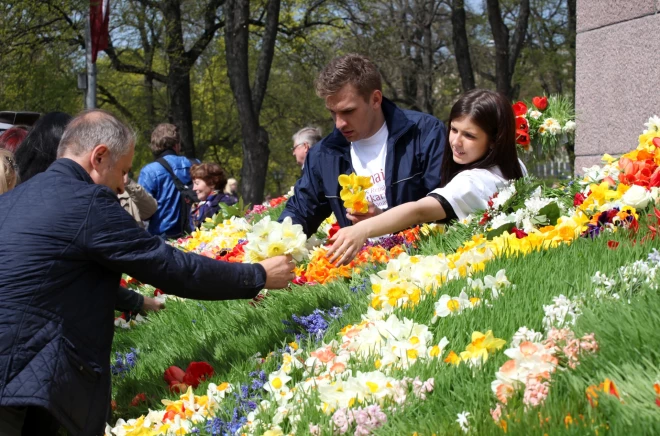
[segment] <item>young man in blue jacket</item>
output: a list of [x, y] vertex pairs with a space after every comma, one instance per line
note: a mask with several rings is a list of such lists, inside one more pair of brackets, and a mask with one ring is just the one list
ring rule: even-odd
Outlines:
[[286, 286], [294, 277], [291, 259], [282, 255], [257, 264], [228, 263], [177, 250], [139, 227], [137, 223], [120, 205], [117, 197], [124, 189], [123, 176], [130, 170], [135, 140], [133, 132], [108, 112], [94, 110], [76, 117], [67, 126], [58, 149], [58, 158], [48, 169], [0, 197], [0, 289], [0, 435], [56, 435], [60, 424], [72, 435], [103, 435], [110, 402], [110, 357], [114, 328], [114, 311], [121, 274], [126, 273], [169, 294], [205, 300], [250, 299], [264, 287], [274, 289]]
[[[323, 99], [335, 122], [335, 130], [308, 151], [301, 177], [296, 184], [294, 196], [290, 198], [279, 220], [290, 217], [294, 223], [301, 224], [308, 236], [314, 234], [323, 220], [333, 212], [341, 227], [366, 219], [396, 205], [420, 199], [439, 186], [441, 178], [440, 172], [446, 134], [444, 124], [432, 115], [401, 109], [383, 96], [380, 72], [368, 58], [354, 53], [333, 59], [320, 74], [316, 82], [316, 93]], [[338, 181], [339, 175], [351, 173], [370, 177], [373, 185], [367, 192], [369, 211], [365, 214], [348, 214], [339, 195], [341, 188]]]

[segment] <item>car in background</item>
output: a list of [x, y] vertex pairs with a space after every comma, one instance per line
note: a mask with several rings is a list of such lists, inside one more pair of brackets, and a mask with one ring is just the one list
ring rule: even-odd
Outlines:
[[37, 112], [30, 112], [8, 111], [0, 111], [0, 134], [12, 127], [16, 125], [21, 125], [29, 127], [36, 123], [36, 121], [40, 118], [41, 114]]

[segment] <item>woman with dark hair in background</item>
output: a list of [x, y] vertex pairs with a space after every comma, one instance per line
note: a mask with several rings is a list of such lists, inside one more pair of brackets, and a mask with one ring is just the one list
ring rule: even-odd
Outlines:
[[517, 155], [515, 131], [515, 119], [510, 102], [501, 94], [487, 90], [476, 89], [464, 94], [452, 107], [448, 124], [450, 132], [443, 154], [440, 187], [430, 192], [428, 196], [417, 201], [402, 204], [379, 215], [339, 230], [331, 239], [334, 243], [327, 254], [331, 261], [338, 259], [340, 264], [346, 264], [352, 260], [368, 238], [396, 232], [418, 224], [440, 220], [447, 221], [464, 218], [477, 210], [486, 209], [489, 198], [510, 181], [523, 177], [526, 171]]
[[45, 171], [56, 159], [58, 146], [66, 126], [73, 117], [63, 112], [50, 112], [42, 117], [36, 122], [20, 145], [15, 155], [16, 163], [19, 169], [19, 179], [21, 183], [26, 181], [35, 175]]

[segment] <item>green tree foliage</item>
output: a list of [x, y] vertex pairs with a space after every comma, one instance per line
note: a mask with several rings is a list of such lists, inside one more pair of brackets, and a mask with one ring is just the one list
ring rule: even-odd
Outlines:
[[[495, 45], [485, 2], [448, 0], [281, 0], [274, 54], [258, 122], [268, 135], [268, 156], [263, 194], [279, 195], [287, 192], [301, 173], [291, 153], [291, 135], [304, 126], [315, 125], [327, 133], [334, 127], [322, 100], [315, 95], [313, 82], [318, 72], [332, 57], [350, 52], [366, 53], [377, 63], [384, 77], [385, 94], [403, 107], [430, 112], [444, 120], [452, 104], [465, 87], [459, 68], [453, 29], [455, 7], [462, 6], [465, 12], [465, 34], [475, 86], [496, 89], [497, 78]], [[172, 87], [179, 83], [171, 77], [173, 55], [181, 55], [168, 50], [168, 23], [163, 7], [180, 5], [183, 52], [192, 52], [197, 41], [203, 41], [207, 26], [204, 17], [209, 5], [218, 6], [213, 12], [216, 29], [206, 45], [195, 52], [196, 60], [190, 64], [190, 119], [195, 155], [202, 160], [219, 162], [230, 176], [240, 179], [243, 166], [243, 135], [236, 102], [230, 86], [224, 34], [224, 2], [170, 0], [163, 2], [148, 0], [113, 0], [111, 7], [112, 56], [101, 52], [98, 62], [98, 106], [113, 111], [132, 124], [139, 134], [134, 168], [138, 169], [153, 159], [147, 146], [154, 124], [173, 121]], [[89, 3], [83, 0], [0, 0], [0, 110], [63, 111], [74, 114], [83, 108], [83, 93], [77, 89], [77, 74], [85, 69], [83, 31]], [[523, 44], [511, 78], [512, 98], [551, 93], [574, 94], [575, 0], [530, 0], [530, 14]], [[250, 2], [247, 75], [253, 87], [265, 29], [267, 0]], [[503, 23], [513, 35], [520, 7], [520, 0], [498, 0]]]

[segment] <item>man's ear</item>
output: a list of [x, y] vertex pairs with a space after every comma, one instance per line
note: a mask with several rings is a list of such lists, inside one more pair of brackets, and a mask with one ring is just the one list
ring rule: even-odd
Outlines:
[[379, 109], [382, 103], [383, 96], [381, 91], [379, 90], [374, 90], [372, 93], [370, 100], [370, 105], [371, 105], [373, 109]]
[[90, 162], [92, 169], [97, 170], [102, 164], [106, 160], [110, 158], [110, 153], [108, 147], [104, 144], [98, 144], [92, 151], [90, 158]]

